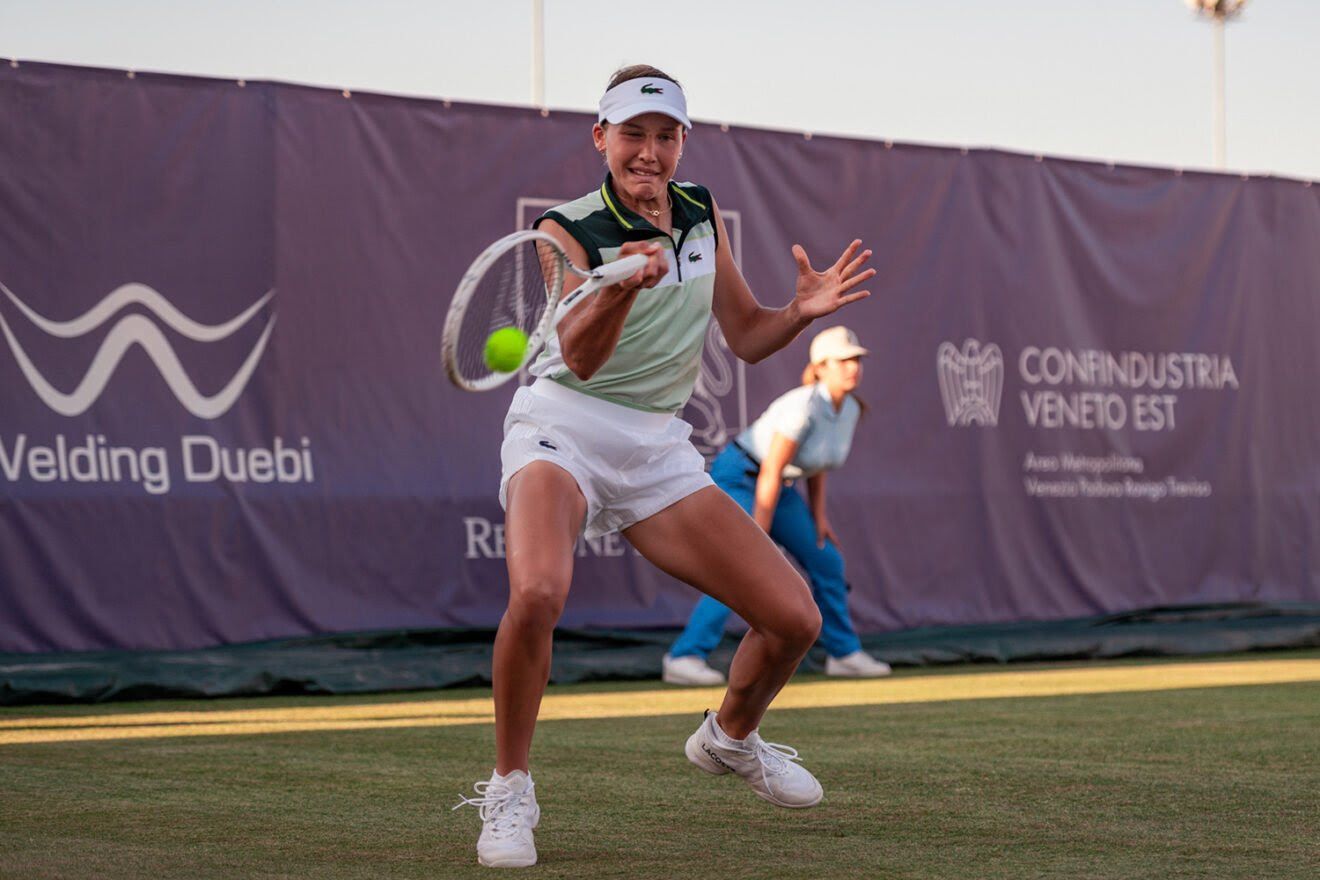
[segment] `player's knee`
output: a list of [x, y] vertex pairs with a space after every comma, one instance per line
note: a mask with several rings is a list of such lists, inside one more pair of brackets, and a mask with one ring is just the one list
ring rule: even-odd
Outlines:
[[804, 589], [803, 594], [805, 601], [799, 602], [781, 618], [774, 634], [784, 641], [788, 647], [796, 651], [805, 651], [815, 642], [819, 635], [822, 624], [822, 620], [819, 610]]
[[515, 585], [511, 591], [509, 606], [509, 613], [520, 625], [538, 629], [553, 628], [561, 616], [568, 592], [567, 587], [554, 577], [531, 577]]
[[819, 610], [813, 602], [805, 611], [801, 623], [802, 629], [800, 633], [800, 640], [799, 645], [808, 648], [818, 639], [823, 624], [823, 620]]

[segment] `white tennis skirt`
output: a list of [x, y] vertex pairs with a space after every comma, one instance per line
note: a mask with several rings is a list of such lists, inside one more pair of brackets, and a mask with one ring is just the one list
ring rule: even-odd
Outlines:
[[507, 511], [507, 487], [512, 476], [532, 461], [549, 461], [573, 475], [588, 504], [583, 533], [589, 538], [623, 530], [656, 514], [687, 496], [713, 483], [706, 471], [703, 457], [688, 440], [693, 428], [676, 415], [640, 411], [575, 391], [543, 377], [516, 392], [504, 423], [504, 438], [501, 450], [502, 473], [498, 500]]

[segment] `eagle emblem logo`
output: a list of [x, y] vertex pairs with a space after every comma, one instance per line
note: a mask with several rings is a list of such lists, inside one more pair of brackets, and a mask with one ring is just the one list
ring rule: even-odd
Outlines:
[[947, 421], [950, 426], [977, 424], [983, 426], [996, 426], [1004, 382], [1004, 362], [1001, 350], [993, 343], [982, 346], [978, 340], [968, 338], [963, 344], [961, 351], [952, 343], [946, 341], [940, 345], [937, 355], [937, 373]]

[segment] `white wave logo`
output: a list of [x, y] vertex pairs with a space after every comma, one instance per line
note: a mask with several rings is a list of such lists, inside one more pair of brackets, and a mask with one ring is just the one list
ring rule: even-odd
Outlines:
[[976, 339], [966, 339], [961, 352], [950, 342], [941, 343], [937, 353], [937, 367], [939, 382], [947, 419], [949, 426], [977, 424], [984, 426], [996, 426], [1004, 381], [1004, 365], [1002, 353], [998, 346], [992, 343], [983, 347]]
[[[211, 420], [225, 413], [243, 391], [263, 353], [276, 321], [273, 315], [238, 371], [220, 391], [210, 396], [203, 395], [189, 377], [161, 329], [144, 315], [134, 313], [119, 320], [104, 339], [84, 376], [73, 391], [66, 394], [53, 386], [35, 367], [0, 312], [0, 329], [30, 385], [46, 405], [63, 416], [80, 416], [98, 399], [124, 356], [133, 345], [140, 345], [151, 359], [177, 399], [194, 416]], [[212, 326], [188, 318], [153, 288], [136, 282], [120, 286], [84, 314], [69, 321], [55, 321], [38, 314], [1, 283], [0, 289], [31, 323], [53, 338], [76, 338], [98, 329], [123, 309], [136, 304], [148, 309], [156, 318], [186, 338], [200, 342], [221, 342], [242, 327], [274, 297], [273, 289], [230, 320]]]

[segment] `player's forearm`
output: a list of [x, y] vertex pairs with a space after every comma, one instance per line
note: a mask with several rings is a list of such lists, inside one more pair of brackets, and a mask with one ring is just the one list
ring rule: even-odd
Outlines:
[[747, 317], [735, 354], [747, 363], [756, 363], [788, 345], [804, 329], [810, 324], [810, 319], [802, 317], [795, 301], [780, 309], [758, 307]]
[[636, 289], [626, 293], [619, 293], [616, 287], [608, 287], [589, 297], [589, 299], [568, 313], [561, 322], [558, 330], [564, 361], [577, 378], [584, 381], [590, 378], [607, 362], [615, 350], [628, 314], [638, 294]]

